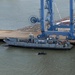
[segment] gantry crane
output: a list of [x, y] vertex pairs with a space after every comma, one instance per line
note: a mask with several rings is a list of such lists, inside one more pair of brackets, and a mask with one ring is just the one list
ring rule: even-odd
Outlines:
[[[60, 35], [67, 36], [69, 40], [70, 39], [74, 39], [75, 40], [74, 32], [75, 34], [74, 30], [74, 26], [75, 27], [73, 23], [73, 0], [69, 0], [70, 6], [70, 24], [68, 25], [60, 25], [62, 24], [58, 25], [55, 25], [53, 22], [53, 0], [46, 0], [46, 7], [45, 7], [44, 3], [45, 5], [44, 1], [45, 2], [44, 0], [40, 0], [40, 8], [41, 6], [40, 15], [40, 21], [38, 18], [32, 17], [31, 20], [33, 22], [37, 22], [37, 21], [41, 23], [41, 30], [42, 34], [38, 36], [40, 37], [44, 37], [48, 35]], [[50, 14], [48, 16], [49, 19], [48, 20], [50, 26], [46, 32], [45, 29], [45, 22], [46, 20], [44, 16], [44, 10], [46, 9], [49, 11], [46, 13]], [[57, 28], [70, 28], [70, 31], [67, 32], [63, 31], [64, 32], [60, 31], [57, 31]]]

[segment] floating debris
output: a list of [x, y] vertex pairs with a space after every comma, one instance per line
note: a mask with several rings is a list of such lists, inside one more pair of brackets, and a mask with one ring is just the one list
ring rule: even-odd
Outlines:
[[43, 52], [39, 52], [38, 55], [47, 55], [47, 53]]

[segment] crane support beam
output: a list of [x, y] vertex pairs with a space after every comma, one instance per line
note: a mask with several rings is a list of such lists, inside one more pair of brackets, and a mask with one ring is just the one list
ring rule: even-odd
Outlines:
[[[58, 28], [70, 28], [70, 25], [56, 25], [53, 27]], [[74, 27], [75, 29], [75, 26]]]
[[73, 33], [74, 33], [74, 29], [73, 20], [73, 0], [70, 0], [70, 32]]
[[53, 0], [49, 0], [49, 4], [48, 2], [49, 6], [48, 4], [49, 8], [50, 18], [50, 26], [49, 30], [53, 30]]
[[68, 36], [69, 34], [69, 32], [65, 32], [53, 31], [46, 31], [45, 34], [48, 35], [59, 35]]
[[41, 5], [40, 3], [41, 7], [40, 13], [41, 19], [40, 18], [41, 25], [41, 32], [43, 33], [45, 30], [44, 26], [45, 26], [44, 13], [44, 0], [40, 0]]

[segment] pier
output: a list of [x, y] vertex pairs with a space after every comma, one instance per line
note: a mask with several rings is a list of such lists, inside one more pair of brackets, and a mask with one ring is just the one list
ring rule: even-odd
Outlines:
[[[30, 33], [34, 34], [35, 38], [39, 33], [40, 35], [41, 31], [34, 32], [32, 31], [25, 31], [27, 32], [20, 30], [0, 30], [0, 41], [3, 41], [4, 38], [7, 37], [19, 38], [23, 38], [23, 39], [28, 37]], [[71, 44], [72, 43], [75, 44], [75, 40], [69, 40]], [[60, 39], [65, 39], [65, 36], [60, 36]]]
[[34, 34], [34, 36], [36, 36], [41, 32], [26, 32], [18, 30], [0, 30], [0, 40], [2, 40], [6, 37], [7, 37], [20, 38], [27, 38], [28, 37], [30, 33]]

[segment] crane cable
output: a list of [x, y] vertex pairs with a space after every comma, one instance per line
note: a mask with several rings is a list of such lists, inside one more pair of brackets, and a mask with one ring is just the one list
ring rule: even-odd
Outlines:
[[62, 19], [61, 15], [58, 8], [56, 3], [54, 1], [54, 4], [58, 13], [60, 19]]

